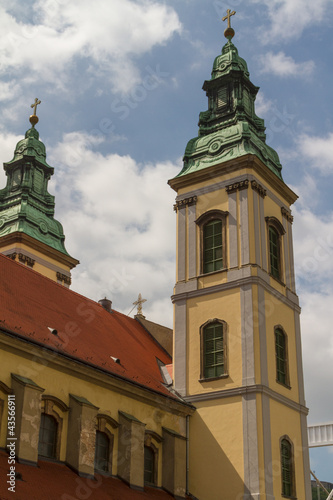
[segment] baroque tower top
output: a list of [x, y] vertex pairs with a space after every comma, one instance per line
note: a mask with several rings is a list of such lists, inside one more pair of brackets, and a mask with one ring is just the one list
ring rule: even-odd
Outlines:
[[230, 24], [230, 17], [237, 13], [228, 9], [227, 14], [223, 19], [229, 22], [224, 34], [228, 41], [223, 47], [221, 54], [215, 58], [210, 80], [205, 81], [203, 87], [208, 98], [208, 110], [200, 113], [199, 118], [199, 130], [198, 137], [192, 139], [188, 142], [183, 160], [185, 165], [177, 177], [181, 177], [189, 174], [245, 155], [252, 154], [257, 156], [278, 178], [282, 180], [281, 169], [282, 169], [277, 152], [266, 144], [264, 120], [258, 117], [255, 112], [255, 100], [259, 89], [249, 79], [249, 73], [246, 61], [238, 55], [238, 51], [231, 40], [235, 33]]
[[61, 223], [54, 219], [55, 199], [48, 191], [48, 182], [55, 171], [46, 161], [46, 152], [45, 145], [39, 139], [39, 134], [35, 127], [38, 122], [36, 110], [41, 101], [36, 98], [32, 105], [33, 113], [29, 119], [32, 126], [25, 134], [25, 138], [17, 143], [12, 160], [3, 164], [7, 179], [6, 187], [0, 190], [0, 250], [9, 255], [13, 255], [25, 253], [25, 261], [29, 256], [28, 262], [35, 262], [38, 254], [40, 262], [44, 263], [49, 262], [47, 275], [56, 279], [56, 272], [64, 276], [67, 285], [70, 281], [69, 270], [77, 265], [78, 261], [69, 255], [64, 244], [65, 237]]

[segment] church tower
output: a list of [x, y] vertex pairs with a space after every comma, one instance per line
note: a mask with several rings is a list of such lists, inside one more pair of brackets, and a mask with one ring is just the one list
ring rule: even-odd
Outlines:
[[309, 460], [307, 442], [307, 412], [304, 395], [298, 298], [295, 289], [291, 206], [298, 196], [283, 182], [278, 154], [265, 143], [265, 122], [255, 114], [255, 100], [258, 89], [250, 80], [246, 61], [240, 57], [232, 39], [234, 32], [230, 25], [230, 16], [236, 13], [228, 11], [228, 27], [225, 31], [227, 42], [214, 62], [211, 77], [203, 86], [208, 98], [208, 110], [199, 114], [199, 136], [190, 140], [185, 150], [183, 170], [168, 183], [177, 193], [175, 208], [177, 215], [177, 275], [173, 298], [174, 308], [174, 353], [173, 364], [175, 389], [198, 409], [190, 419], [189, 436], [189, 465], [188, 490], [198, 500], [280, 500], [284, 498], [311, 499]]
[[37, 98], [32, 106], [35, 112], [30, 117], [31, 128], [25, 133], [25, 138], [19, 141], [15, 149], [13, 160], [3, 164], [7, 177], [7, 186], [0, 191], [0, 252], [28, 266], [63, 285], [69, 286], [71, 281], [70, 270], [80, 262], [68, 254], [64, 245], [65, 238], [62, 226], [54, 217], [54, 210], [55, 206], [54, 197], [48, 193], [48, 182], [55, 169], [46, 163], [46, 153], [44, 144], [39, 140], [39, 134], [35, 127], [38, 121], [36, 114], [36, 107], [40, 102]]

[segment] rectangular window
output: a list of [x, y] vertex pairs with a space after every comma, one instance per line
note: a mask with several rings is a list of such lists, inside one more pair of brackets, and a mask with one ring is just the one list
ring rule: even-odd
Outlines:
[[217, 96], [217, 104], [218, 108], [220, 108], [225, 107], [228, 103], [228, 87], [226, 86], [223, 87], [218, 89]]
[[288, 385], [287, 380], [287, 364], [286, 341], [286, 337], [284, 333], [281, 329], [275, 329], [276, 357], [276, 367], [277, 381], [285, 385]]
[[283, 439], [281, 443], [281, 461], [282, 483], [282, 495], [289, 497], [293, 496], [293, 475], [292, 452], [291, 445], [287, 439]]
[[155, 460], [154, 453], [152, 449], [146, 446], [144, 448], [144, 483], [146, 484], [150, 484], [150, 485], [154, 484], [154, 464]]
[[280, 280], [280, 261], [279, 240], [279, 236], [276, 230], [271, 226], [269, 228], [269, 240], [270, 262], [270, 271], [272, 276]]
[[207, 273], [219, 270], [223, 268], [222, 237], [222, 220], [214, 220], [204, 226], [204, 233], [203, 237], [204, 241], [204, 256], [203, 254], [204, 262], [204, 273]]
[[203, 335], [204, 351], [203, 355], [204, 369], [204, 378], [212, 378], [220, 376], [224, 374], [224, 353], [223, 330], [223, 325], [219, 323], [208, 325], [208, 326], [204, 328]]

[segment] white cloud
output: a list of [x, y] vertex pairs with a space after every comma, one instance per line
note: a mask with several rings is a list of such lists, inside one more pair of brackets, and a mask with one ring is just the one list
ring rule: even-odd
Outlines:
[[273, 106], [274, 106], [272, 101], [266, 98], [263, 92], [259, 92], [256, 97], [255, 106], [255, 110], [256, 114], [260, 117], [265, 117], [269, 111], [271, 111]]
[[267, 5], [268, 13], [271, 23], [270, 27], [265, 31], [260, 33], [260, 38], [265, 42], [276, 42], [280, 43], [284, 41], [299, 37], [305, 29], [310, 25], [314, 26], [328, 19], [329, 8], [333, 6], [331, 0], [317, 0], [315, 4], [310, 0], [252, 0], [256, 3]]
[[321, 137], [311, 136], [307, 134], [304, 134], [299, 137], [297, 142], [298, 148], [300, 153], [306, 157], [310, 166], [318, 168], [322, 173], [327, 174], [333, 173], [333, 133], [329, 133], [326, 137]]
[[[333, 294], [323, 294], [307, 292], [301, 294], [301, 303], [302, 309], [301, 320], [303, 352], [303, 362], [305, 377], [306, 401], [310, 404], [309, 423], [323, 423], [332, 421], [333, 407], [333, 399], [329, 397], [329, 393], [333, 376], [333, 340], [331, 332], [332, 326], [332, 306]], [[327, 397], [323, 393], [328, 390]]]
[[[54, 180], [50, 187], [50, 192], [55, 193], [57, 205], [56, 217], [63, 223], [65, 232], [67, 249], [73, 256], [83, 260], [73, 274], [73, 284], [72, 288], [97, 300], [105, 295], [112, 300], [115, 308], [128, 313], [139, 292], [149, 300], [145, 305], [145, 311], [149, 312], [149, 319], [172, 325], [172, 304], [164, 298], [171, 295], [175, 279], [175, 216], [172, 209], [175, 194], [167, 184], [167, 180], [177, 174], [181, 167], [168, 162], [153, 164], [139, 164], [129, 156], [121, 156], [114, 154], [104, 156], [91, 150], [91, 138], [86, 134], [78, 132], [64, 136], [64, 140], [49, 151], [48, 160], [55, 168]], [[155, 301], [167, 302], [161, 316], [161, 310], [156, 306]]]
[[295, 209], [294, 238], [296, 270], [297, 277], [302, 279], [312, 290], [319, 287], [323, 291], [330, 289], [333, 295], [333, 289], [328, 288], [333, 281], [333, 213], [324, 216], [318, 216], [312, 212], [310, 208], [299, 210]]
[[281, 51], [275, 55], [273, 52], [269, 52], [262, 56], [261, 55], [260, 62], [262, 67], [261, 70], [262, 73], [267, 73], [276, 75], [282, 77], [293, 77], [308, 76], [312, 74], [316, 64], [312, 61], [308, 61], [299, 63], [295, 62], [293, 58], [284, 54], [285, 53]]
[[312, 211], [315, 201], [318, 186], [313, 178], [308, 173], [299, 186], [295, 188], [303, 203], [298, 202], [293, 211], [295, 218], [293, 228], [296, 275], [298, 292], [302, 309], [301, 318], [303, 361], [305, 380], [306, 399], [310, 410], [309, 417], [309, 423], [319, 423], [332, 420], [333, 404], [332, 398], [323, 398], [323, 391], [329, 390], [330, 381], [333, 377], [333, 339], [331, 333], [333, 293], [333, 212], [324, 215], [317, 215]]
[[0, 49], [2, 53], [0, 72], [16, 74], [25, 70], [23, 81], [36, 82], [51, 82], [55, 87], [68, 90], [67, 82], [73, 75], [76, 65], [84, 60], [89, 77], [96, 71], [98, 75], [104, 74], [116, 90], [123, 90], [135, 84], [140, 80], [135, 58], [150, 50], [155, 46], [166, 43], [174, 33], [181, 30], [181, 24], [175, 11], [164, 4], [146, 0], [114, 0], [110, 3], [103, 0], [95, 0], [94, 4], [87, 0], [65, 2], [61, 0], [35, 0], [33, 6], [34, 16], [32, 24], [20, 19], [19, 5], [13, 6], [10, 14], [4, 6], [0, 7]]

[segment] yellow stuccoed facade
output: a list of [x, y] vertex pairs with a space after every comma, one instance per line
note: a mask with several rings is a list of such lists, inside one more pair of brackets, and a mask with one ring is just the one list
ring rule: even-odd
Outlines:
[[[2, 357], [0, 369], [0, 400], [5, 402], [1, 412], [0, 447], [6, 448], [7, 407], [6, 402], [9, 388], [20, 385], [13, 380], [12, 373], [38, 383], [37, 387], [28, 388], [28, 398], [23, 399], [23, 407], [20, 408], [19, 397], [16, 397], [17, 413], [17, 423], [21, 421], [20, 414], [24, 415], [22, 421], [31, 421], [31, 429], [24, 435], [17, 435], [20, 445], [18, 458], [22, 461], [30, 460], [34, 462], [37, 458], [39, 431], [34, 434], [33, 429], [39, 429], [40, 413], [44, 411], [48, 399], [56, 401], [54, 408], [61, 421], [61, 430], [58, 460], [70, 464], [69, 453], [77, 448], [78, 442], [72, 442], [69, 430], [69, 417], [74, 408], [67, 407], [72, 395], [82, 397], [94, 407], [94, 422], [98, 421], [99, 416], [110, 417], [111, 424], [106, 423], [106, 429], [112, 436], [113, 441], [112, 471], [112, 475], [117, 476], [119, 472], [119, 434], [120, 410], [122, 414], [133, 415], [145, 432], [152, 435], [151, 441], [154, 447], [158, 461], [156, 474], [157, 478], [156, 486], [162, 487], [163, 471], [163, 455], [162, 451], [163, 429], [170, 429], [179, 435], [186, 436], [186, 416], [194, 412], [186, 406], [179, 405], [176, 401], [167, 400], [163, 397], [114, 379], [87, 366], [70, 363], [60, 356], [42, 350], [30, 344], [23, 345], [19, 340], [1, 337], [2, 347], [7, 352]], [[94, 465], [94, 446], [91, 446], [91, 454], [82, 458], [80, 468], [87, 466], [87, 470], [80, 470], [84, 473], [92, 473]], [[142, 469], [133, 465], [132, 469], [138, 473], [141, 482]], [[84, 428], [84, 421], [80, 416], [81, 424]], [[124, 444], [129, 445], [130, 439]], [[174, 464], [171, 458], [170, 466]], [[34, 398], [38, 401], [35, 405]]]
[[[189, 490], [196, 498], [207, 500], [241, 499], [282, 500], [281, 439], [286, 436], [292, 443], [296, 497], [300, 499], [309, 499], [309, 466], [306, 429], [306, 413], [304, 397], [299, 325], [299, 307], [295, 290], [290, 206], [298, 197], [256, 157], [249, 155], [186, 176], [173, 179], [169, 183], [177, 192], [177, 282], [174, 290], [175, 324], [174, 376], [176, 389], [198, 409], [190, 419]], [[202, 272], [202, 237], [199, 218], [210, 211], [222, 211], [225, 215], [225, 260], [222, 270], [206, 274]], [[202, 375], [203, 349], [200, 332], [205, 323], [216, 319], [224, 322], [225, 375], [205, 380]], [[280, 255], [281, 278], [275, 279], [270, 273], [268, 229], [270, 219], [281, 226]], [[277, 381], [275, 328], [282, 328], [287, 338], [288, 372], [288, 385]]]

